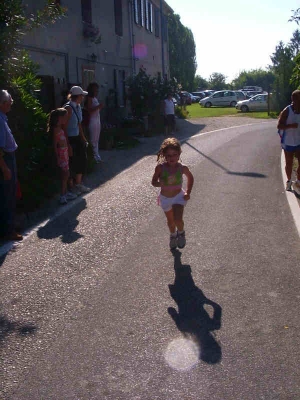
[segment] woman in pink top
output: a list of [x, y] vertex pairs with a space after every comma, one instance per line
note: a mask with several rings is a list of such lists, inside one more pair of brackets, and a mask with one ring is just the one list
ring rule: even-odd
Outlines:
[[99, 102], [97, 98], [99, 90], [99, 85], [95, 82], [89, 84], [87, 89], [88, 93], [86, 100], [85, 107], [89, 113], [89, 123], [88, 128], [89, 130], [90, 142], [92, 146], [94, 158], [97, 163], [101, 162], [101, 158], [99, 154], [99, 143], [101, 128], [100, 111], [104, 105]]

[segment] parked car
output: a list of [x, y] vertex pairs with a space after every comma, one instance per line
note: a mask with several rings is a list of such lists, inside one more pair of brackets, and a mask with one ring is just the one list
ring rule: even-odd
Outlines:
[[186, 105], [191, 105], [192, 103], [192, 99], [191, 94], [186, 91], [183, 91], [179, 93], [180, 97], [182, 97]]
[[268, 94], [259, 94], [254, 96], [247, 100], [240, 101], [236, 104], [236, 108], [237, 110], [241, 110], [242, 112], [255, 111], [267, 111], [268, 109]]
[[264, 90], [260, 87], [256, 86], [244, 86], [242, 90], [246, 92], [253, 92], [262, 93], [263, 91]]
[[200, 98], [198, 99], [200, 100], [205, 97], [207, 97], [214, 93], [214, 91], [212, 90], [205, 90], [207, 91], [192, 92], [192, 96], [193, 95]]
[[192, 101], [192, 103], [194, 103], [199, 102], [200, 98], [199, 96], [196, 96], [191, 93], [189, 93], [191, 97]]
[[247, 94], [245, 92], [238, 90], [240, 91], [235, 91], [236, 95], [237, 95], [238, 101], [240, 101], [248, 99]]
[[222, 91], [218, 91], [214, 93], [208, 97], [204, 98], [199, 101], [199, 104], [205, 107], [218, 106], [228, 106], [232, 107], [236, 106], [237, 102], [238, 102], [238, 98], [235, 92], [233, 91], [228, 90], [224, 90]]

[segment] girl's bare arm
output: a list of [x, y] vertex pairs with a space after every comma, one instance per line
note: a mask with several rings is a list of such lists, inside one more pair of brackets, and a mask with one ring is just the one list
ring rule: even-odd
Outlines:
[[155, 169], [155, 171], [152, 178], [152, 182], [151, 182], [154, 187], [161, 187], [160, 177], [161, 173], [161, 166], [159, 165], [157, 165]]
[[190, 197], [191, 192], [193, 187], [194, 182], [194, 178], [193, 175], [187, 166], [183, 166], [183, 168], [182, 172], [187, 178], [187, 189], [185, 194], [185, 198], [187, 201]]

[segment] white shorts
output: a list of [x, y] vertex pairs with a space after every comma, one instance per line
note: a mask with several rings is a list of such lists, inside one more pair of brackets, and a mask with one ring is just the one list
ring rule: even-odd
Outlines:
[[184, 196], [185, 192], [183, 190], [175, 196], [173, 197], [167, 197], [160, 194], [159, 194], [158, 198], [158, 202], [164, 212], [167, 212], [171, 210], [173, 205], [177, 204], [180, 205], [185, 206], [187, 202], [188, 201], [184, 200]]

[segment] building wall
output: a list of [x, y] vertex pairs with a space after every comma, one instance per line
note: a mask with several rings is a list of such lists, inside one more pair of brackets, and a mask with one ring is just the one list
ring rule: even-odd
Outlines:
[[[143, 27], [138, 25], [134, 21], [134, 0], [122, 0], [122, 13], [123, 29], [122, 36], [117, 35], [115, 31], [115, 19], [114, 0], [91, 0], [92, 12], [92, 24], [98, 28], [101, 36], [101, 43], [95, 44], [88, 38], [83, 37], [82, 6], [82, 0], [60, 0], [61, 6], [67, 8], [66, 16], [55, 22], [55, 24], [39, 28], [24, 37], [23, 46], [27, 48], [33, 60], [37, 62], [40, 66], [39, 74], [49, 83], [49, 78], [53, 79], [56, 105], [62, 102], [62, 92], [67, 91], [71, 85], [78, 84], [86, 88], [90, 81], [97, 81], [100, 86], [99, 99], [104, 100], [110, 89], [117, 89], [118, 106], [124, 106], [124, 80], [133, 73], [138, 71], [139, 67], [143, 65], [151, 75], [162, 71], [162, 64], [161, 35], [157, 37]], [[26, 0], [28, 13], [33, 12], [43, 7], [45, 0]], [[146, 49], [146, 56], [134, 56], [133, 48], [134, 43], [139, 45]], [[166, 73], [168, 73], [168, 48], [165, 44], [164, 55], [166, 66]], [[151, 1], [155, 6], [159, 7], [160, 0]], [[169, 8], [165, 7], [165, 12], [169, 12]]]

